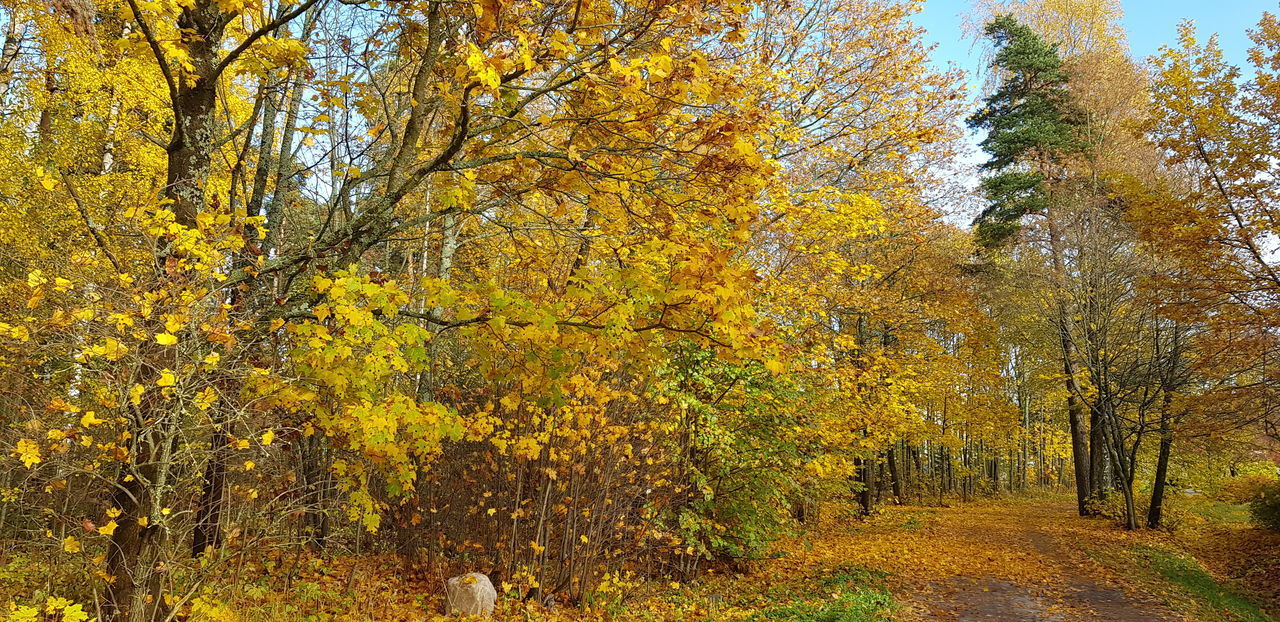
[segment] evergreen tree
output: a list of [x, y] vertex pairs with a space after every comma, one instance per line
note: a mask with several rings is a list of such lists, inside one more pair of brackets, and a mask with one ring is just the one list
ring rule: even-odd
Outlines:
[[990, 203], [975, 221], [980, 242], [988, 248], [1001, 246], [1019, 230], [1022, 216], [1044, 212], [1051, 194], [1048, 182], [1065, 178], [1065, 158], [1082, 152], [1087, 144], [1084, 131], [1085, 117], [1082, 110], [1074, 104], [1066, 87], [1068, 77], [1056, 48], [1010, 15], [1002, 15], [988, 23], [984, 31], [992, 40], [997, 51], [991, 66], [1005, 75], [998, 90], [984, 100], [982, 109], [968, 118], [970, 128], [987, 130], [988, 134], [980, 145], [992, 157], [981, 167], [992, 174], [980, 183]]

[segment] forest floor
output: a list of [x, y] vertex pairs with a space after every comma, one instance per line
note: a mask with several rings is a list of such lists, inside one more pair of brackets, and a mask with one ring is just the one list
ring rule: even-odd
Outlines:
[[874, 544], [849, 551], [848, 561], [889, 572], [888, 584], [898, 604], [894, 617], [900, 620], [987, 620], [1138, 621], [1235, 620], [1264, 622], [1272, 619], [1258, 603], [1273, 602], [1280, 585], [1275, 553], [1280, 552], [1280, 538], [1251, 526], [1238, 515], [1218, 516], [1195, 504], [1197, 511], [1184, 510], [1178, 515], [1179, 527], [1174, 533], [1146, 530], [1127, 532], [1110, 520], [1079, 517], [1073, 499], [1053, 496], [987, 501], [941, 508], [892, 508], [865, 527], [854, 526], [849, 536]]
[[[1191, 619], [1170, 610], [1165, 597], [1131, 581], [1090, 557], [1080, 545], [1082, 539], [1097, 541], [1098, 534], [1076, 515], [1074, 504], [1069, 501], [1052, 503], [1020, 503], [984, 504], [938, 513], [938, 520], [927, 530], [931, 539], [939, 544], [937, 554], [969, 556], [977, 560], [978, 565], [956, 569], [956, 575], [943, 577], [904, 572], [900, 576], [897, 592], [904, 606], [903, 619], [940, 620], [1044, 620], [1170, 621]], [[1120, 538], [1122, 547], [1131, 544]]]
[[[781, 558], [762, 563], [751, 573], [710, 579], [690, 588], [715, 605], [691, 610], [678, 605], [700, 597], [660, 596], [629, 603], [624, 619], [703, 620], [774, 620], [856, 622], [864, 620], [1049, 621], [1138, 621], [1273, 622], [1265, 608], [1280, 601], [1280, 536], [1249, 525], [1244, 509], [1202, 499], [1183, 499], [1171, 517], [1175, 531], [1123, 530], [1111, 519], [1078, 517], [1073, 499], [1059, 495], [994, 499], [945, 507], [890, 506], [866, 521], [828, 515], [815, 538], [784, 543]], [[653, 615], [670, 606], [667, 615]]]
[[[1078, 517], [1072, 500], [1058, 494], [981, 501], [940, 507], [890, 506], [864, 520], [831, 506], [811, 536], [780, 542], [775, 557], [745, 566], [713, 568], [696, 582], [685, 584], [658, 581], [628, 585], [583, 607], [543, 608], [500, 597], [496, 620], [530, 622], [712, 622], [1029, 621], [1276, 622], [1265, 609], [1280, 602], [1280, 536], [1249, 525], [1243, 507], [1183, 498], [1172, 515], [1175, 531], [1123, 530], [1111, 519]], [[280, 622], [444, 621], [438, 576], [388, 555], [308, 558], [300, 564], [282, 559], [245, 559], [231, 582], [209, 587], [190, 619], [224, 622]], [[21, 593], [23, 573], [0, 570], [0, 589]]]

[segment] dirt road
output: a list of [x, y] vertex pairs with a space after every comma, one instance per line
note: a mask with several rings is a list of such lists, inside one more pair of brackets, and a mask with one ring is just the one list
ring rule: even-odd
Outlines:
[[914, 577], [908, 572], [895, 590], [899, 599], [906, 605], [902, 618], [909, 620], [1001, 621], [1150, 621], [1155, 622], [1191, 620], [1164, 607], [1157, 597], [1125, 585], [1081, 552], [1074, 540], [1081, 536], [1068, 527], [1081, 522], [1069, 503], [984, 505], [957, 513], [943, 511], [925, 528], [929, 537], [940, 543], [937, 555], [981, 555], [990, 550], [988, 564], [979, 559], [963, 566], [951, 577]]

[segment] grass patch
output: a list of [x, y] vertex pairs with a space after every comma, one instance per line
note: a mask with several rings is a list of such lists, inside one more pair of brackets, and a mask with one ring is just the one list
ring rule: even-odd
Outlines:
[[1221, 585], [1195, 561], [1160, 548], [1141, 546], [1133, 549], [1139, 559], [1176, 589], [1192, 599], [1201, 610], [1201, 615], [1214, 617], [1200, 617], [1200, 619], [1216, 619], [1246, 622], [1275, 622], [1273, 618], [1266, 614], [1256, 605], [1244, 597]]
[[1235, 504], [1218, 501], [1207, 501], [1190, 505], [1189, 510], [1211, 521], [1230, 523], [1248, 523], [1252, 521], [1248, 504]]
[[790, 603], [765, 609], [756, 613], [749, 619], [754, 621], [785, 620], [797, 622], [860, 622], [889, 620], [896, 605], [885, 584], [886, 573], [852, 565], [837, 567], [830, 575], [818, 581], [818, 593], [809, 595]]

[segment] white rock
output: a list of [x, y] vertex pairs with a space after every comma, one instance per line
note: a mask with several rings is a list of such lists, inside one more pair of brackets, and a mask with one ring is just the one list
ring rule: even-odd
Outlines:
[[480, 615], [488, 616], [492, 614], [496, 603], [497, 596], [496, 591], [490, 580], [486, 575], [479, 573], [470, 573], [448, 579], [446, 584], [447, 596], [446, 604], [449, 614]]

